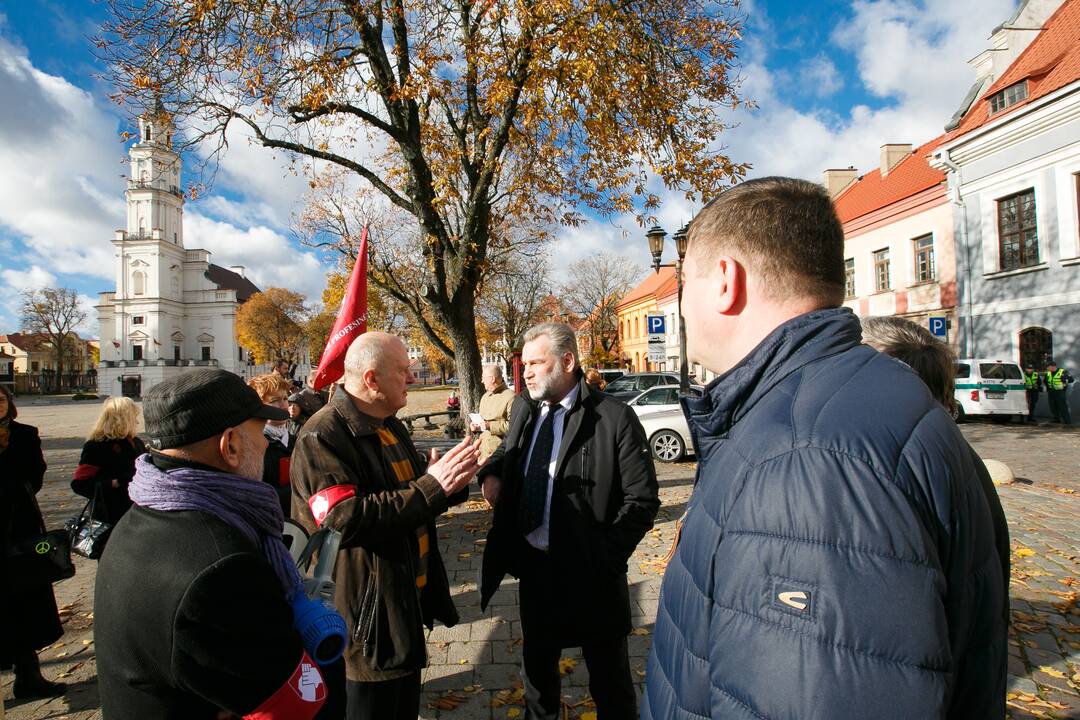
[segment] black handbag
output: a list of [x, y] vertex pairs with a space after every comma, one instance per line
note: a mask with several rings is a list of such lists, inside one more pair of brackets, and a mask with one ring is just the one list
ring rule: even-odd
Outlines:
[[101, 557], [113, 526], [105, 521], [97, 520], [94, 516], [98, 501], [98, 497], [101, 496], [101, 505], [105, 504], [100, 482], [95, 484], [95, 490], [94, 495], [87, 503], [80, 514], [68, 520], [65, 525], [70, 535], [71, 551], [83, 557], [96, 560]]
[[[47, 531], [42, 520], [41, 533], [16, 540], [11, 539], [12, 517], [9, 513], [7, 528], [7, 549], [4, 565], [5, 587], [16, 594], [21, 590], [66, 579], [74, 576], [75, 570], [70, 554], [70, 539], [67, 530]], [[26, 489], [41, 518], [41, 514], [31, 487], [27, 484]]]

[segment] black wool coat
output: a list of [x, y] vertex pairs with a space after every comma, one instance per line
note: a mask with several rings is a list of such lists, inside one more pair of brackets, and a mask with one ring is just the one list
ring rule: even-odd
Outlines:
[[235, 528], [209, 513], [194, 511], [162, 512], [135, 505], [118, 523], [98, 564], [94, 603], [99, 694], [104, 717], [112, 719], [214, 720], [223, 708], [237, 716], [248, 715], [272, 696], [294, 672], [303, 651], [301, 639], [293, 624], [293, 614], [277, 576], [260, 549]]
[[[135, 459], [147, 451], [141, 439], [136, 437], [129, 441], [125, 438], [85, 442], [71, 487], [75, 493], [88, 499], [94, 499], [96, 491], [100, 490], [94, 509], [94, 518], [115, 525], [132, 504], [127, 491], [135, 471]], [[113, 487], [112, 480], [117, 480], [117, 487]]]
[[[546, 617], [532, 626], [547, 626], [563, 647], [577, 646], [593, 638], [606, 638], [627, 634], [631, 628], [626, 564], [639, 542], [652, 527], [659, 508], [658, 489], [654, 466], [642, 425], [630, 406], [589, 387], [578, 374], [579, 397], [565, 419], [551, 502], [549, 554], [564, 603], [546, 609]], [[500, 493], [484, 553], [480, 601], [484, 608], [507, 573], [519, 578], [531, 552], [517, 522], [524, 470], [540, 405], [519, 394], [511, 410], [510, 427], [502, 445], [477, 476], [482, 479], [490, 473], [501, 478]]]
[[[42, 487], [46, 467], [37, 428], [12, 421], [10, 425], [9, 445], [0, 454], [0, 563], [7, 555], [8, 543], [39, 534], [42, 528], [42, 517], [33, 497]], [[63, 633], [51, 584], [47, 583], [17, 592], [0, 587], [0, 666], [9, 666], [18, 653], [42, 648], [56, 641]]]

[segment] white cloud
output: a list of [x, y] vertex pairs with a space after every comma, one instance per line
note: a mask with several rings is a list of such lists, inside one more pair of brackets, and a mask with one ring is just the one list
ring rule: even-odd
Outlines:
[[245, 275], [261, 288], [282, 287], [302, 293], [312, 302], [320, 301], [325, 282], [326, 269], [315, 254], [295, 249], [285, 236], [265, 225], [243, 227], [210, 218], [189, 209], [185, 214], [185, 247], [202, 248], [212, 252], [211, 262], [226, 267], [241, 265], [245, 267]]
[[[776, 73], [768, 69], [772, 21], [765, 13], [750, 9], [749, 32], [741, 54], [742, 95], [758, 103], [757, 109], [737, 112], [727, 120], [738, 124], [720, 138], [729, 158], [753, 164], [750, 176], [785, 175], [820, 181], [823, 169], [853, 165], [864, 173], [877, 167], [880, 145], [891, 142], [909, 142], [917, 146], [939, 135], [975, 78], [967, 61], [986, 48], [991, 30], [1011, 14], [1016, 0], [956, 0], [948, 4], [925, 0], [853, 0], [849, 19], [832, 32], [833, 43], [855, 56], [859, 77], [843, 79], [830, 58], [820, 54], [793, 73], [818, 84], [822, 100], [844, 87], [863, 86], [870, 94], [883, 100], [881, 108], [856, 105], [844, 111], [796, 108], [787, 95], [793, 75], [791, 68]], [[621, 217], [562, 230], [553, 256], [556, 270], [587, 254], [602, 252], [630, 253], [648, 263], [644, 231], [629, 217]], [[670, 234], [697, 210], [679, 192], [661, 191], [660, 223]]]
[[803, 63], [799, 69], [799, 81], [808, 92], [819, 97], [827, 97], [833, 95], [843, 87], [843, 78], [833, 62], [826, 56], [821, 54]]
[[51, 272], [109, 277], [112, 273], [112, 249], [108, 242], [123, 213], [117, 198], [122, 198], [122, 149], [116, 141], [116, 122], [96, 105], [91, 96], [62, 78], [43, 73], [32, 66], [25, 50], [0, 36], [0, 96], [10, 99], [0, 105], [0, 164], [5, 170], [0, 176], [0, 227], [21, 239], [23, 261], [43, 265]]
[[35, 265], [25, 270], [4, 269], [0, 271], [0, 278], [10, 291], [20, 292], [29, 289], [35, 289], [54, 286], [56, 281], [55, 275], [39, 266]]

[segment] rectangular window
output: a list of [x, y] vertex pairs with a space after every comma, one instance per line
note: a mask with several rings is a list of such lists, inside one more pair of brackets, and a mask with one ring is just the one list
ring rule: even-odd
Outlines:
[[1006, 271], [1036, 265], [1039, 261], [1035, 197], [1033, 189], [1029, 189], [997, 201], [1000, 254], [1000, 269]]
[[990, 113], [994, 114], [1010, 106], [1027, 98], [1027, 93], [1026, 80], [1008, 87], [996, 93], [989, 98], [990, 108]]
[[914, 254], [915, 282], [920, 283], [933, 281], [936, 277], [934, 252], [933, 235], [929, 234], [913, 240]]
[[32, 372], [38, 372], [39, 368], [39, 362], [37, 361], [32, 361], [31, 364], [31, 368]]
[[201, 359], [204, 361], [209, 361], [211, 358], [211, 348], [208, 346], [201, 346]]
[[143, 325], [145, 322], [145, 316], [132, 316], [132, 325]]
[[177, 362], [181, 360], [181, 349], [179, 345], [174, 345], [173, 350], [173, 359]]
[[132, 359], [136, 361], [143, 359], [143, 346], [140, 344], [136, 344], [132, 346]]
[[890, 273], [890, 264], [889, 249], [887, 248], [873, 252], [875, 273], [875, 289], [879, 292], [886, 291], [891, 288]]
[[847, 258], [845, 261], [845, 297], [850, 298], [855, 297], [855, 262], [854, 258]]

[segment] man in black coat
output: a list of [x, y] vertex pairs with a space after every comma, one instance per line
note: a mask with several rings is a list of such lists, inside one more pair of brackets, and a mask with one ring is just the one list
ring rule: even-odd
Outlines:
[[657, 480], [644, 431], [634, 412], [625, 404], [590, 389], [582, 378], [574, 332], [566, 325], [546, 322], [527, 331], [522, 356], [529, 399], [522, 395], [514, 401], [507, 438], [478, 475], [485, 499], [496, 509], [483, 560], [481, 603], [485, 607], [506, 573], [519, 577], [526, 717], [556, 719], [560, 710], [559, 657], [563, 648], [581, 646], [590, 676], [590, 690], [601, 720], [637, 717], [636, 702], [625, 640], [631, 629], [626, 563], [643, 536], [651, 528], [659, 506]]

